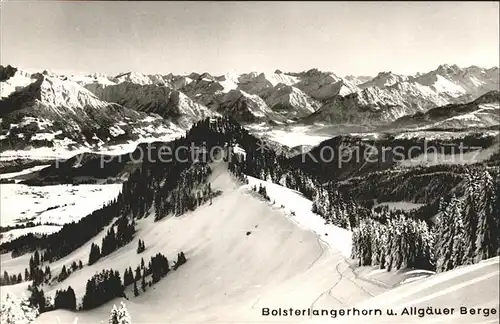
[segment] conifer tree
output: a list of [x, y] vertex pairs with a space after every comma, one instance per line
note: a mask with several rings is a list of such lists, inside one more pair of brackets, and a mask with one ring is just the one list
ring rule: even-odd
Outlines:
[[137, 281], [138, 280], [134, 279], [134, 288], [133, 286], [134, 291], [134, 295], [136, 298], [139, 294], [139, 291], [137, 285]]

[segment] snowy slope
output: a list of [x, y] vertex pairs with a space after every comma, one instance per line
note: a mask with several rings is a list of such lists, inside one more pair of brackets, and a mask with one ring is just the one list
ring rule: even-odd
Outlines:
[[[223, 191], [222, 195], [194, 211], [179, 217], [168, 217], [156, 223], [150, 218], [138, 220], [138, 233], [130, 244], [101, 259], [91, 266], [86, 265], [64, 281], [44, 288], [46, 295], [53, 295], [55, 291], [71, 285], [80, 299], [85, 288], [85, 280], [100, 269], [113, 268], [122, 271], [159, 252], [171, 257], [181, 250], [185, 252], [188, 259], [187, 263], [136, 298], [127, 288], [128, 300], [124, 300], [132, 316], [133, 323], [162, 323], [167, 322], [190, 323], [260, 323], [267, 322], [324, 323], [333, 321], [330, 316], [308, 318], [308, 316], [262, 317], [262, 308], [337, 309], [355, 306], [361, 309], [412, 306], [426, 307], [430, 303], [444, 307], [458, 307], [462, 305], [494, 306], [498, 292], [498, 258], [474, 265], [418, 280], [408, 280], [398, 288], [390, 290], [383, 284], [361, 277], [344, 256], [350, 251], [342, 250], [347, 237], [337, 230], [330, 231], [328, 236], [314, 234], [316, 225], [318, 234], [323, 233], [325, 226], [311, 219], [309, 204], [299, 193], [249, 177], [250, 185], [240, 186], [221, 164], [212, 164], [213, 172], [211, 179], [212, 187]], [[78, 323], [97, 323], [107, 320], [111, 306], [120, 301], [114, 300], [92, 311], [76, 312], [58, 310], [42, 314], [35, 323], [70, 323], [78, 316]], [[63, 265], [69, 266], [73, 260], [86, 262], [91, 241], [68, 256], [51, 264], [52, 272], [58, 274]], [[422, 322], [419, 317], [345, 317], [336, 319], [351, 323], [356, 320], [375, 322]], [[27, 263], [26, 255], [15, 259], [2, 254], [2, 266], [10, 272], [22, 271]], [[265, 184], [272, 200], [276, 199], [274, 206], [247, 188], [253, 184]], [[28, 286], [24, 283], [8, 287], [2, 293], [22, 294]], [[138, 239], [145, 239], [146, 251], [138, 256], [136, 249]], [[493, 318], [473, 317], [473, 322], [486, 323]], [[464, 317], [449, 318], [449, 323], [464, 322]], [[455, 304], [448, 299], [451, 292], [455, 297]], [[98, 243], [102, 238], [102, 232], [93, 240]], [[440, 322], [438, 318], [431, 318], [436, 322]]]
[[348, 259], [351, 255], [351, 245], [352, 241], [351, 232], [333, 225], [325, 225], [325, 220], [320, 216], [312, 212], [312, 201], [306, 198], [300, 193], [294, 190], [291, 190], [280, 185], [248, 176], [249, 182], [245, 187], [250, 189], [254, 186], [258, 187], [261, 185], [266, 187], [266, 191], [274, 205], [279, 206], [286, 212], [287, 217], [301, 227], [318, 235], [322, 241], [335, 251], [340, 251]]
[[500, 125], [500, 103], [495, 103], [493, 104], [489, 104], [479, 105], [477, 110], [472, 112], [450, 117], [444, 120], [436, 122], [427, 126], [422, 127], [425, 128], [446, 128], [450, 129], [452, 128], [457, 129], [470, 128], [474, 127], [483, 128], [495, 126]]
[[[379, 308], [385, 310], [390, 308], [401, 314], [405, 307], [414, 307], [426, 309], [430, 306], [434, 309], [439, 308], [455, 308], [454, 314], [444, 315], [427, 314], [422, 316], [415, 315], [350, 317], [345, 319], [344, 323], [391, 323], [498, 323], [499, 265], [499, 256], [473, 265], [461, 267], [453, 270], [428, 277], [424, 279], [406, 284], [361, 303], [355, 306], [361, 309]], [[494, 308], [496, 312], [486, 317], [484, 312], [477, 312], [477, 308]], [[477, 313], [465, 315], [460, 313], [460, 307], [474, 308]]]
[[19, 184], [3, 184], [0, 192], [1, 200], [0, 206], [2, 226], [14, 225], [19, 223], [23, 223], [29, 220], [35, 223], [39, 222], [44, 223], [48, 222], [62, 225], [73, 221], [77, 221], [81, 218], [89, 214], [111, 200], [117, 197], [121, 189], [122, 184], [111, 184], [95, 185], [91, 184], [42, 186], [38, 187]]
[[[327, 248], [314, 233], [300, 228], [288, 218], [284, 216], [281, 208], [271, 206], [234, 180], [223, 166], [213, 165], [212, 187], [223, 190], [222, 195], [214, 199], [212, 205], [205, 205], [180, 217], [168, 217], [154, 224], [151, 217], [138, 221], [138, 232], [134, 241], [96, 263], [75, 272], [65, 281], [45, 289], [46, 294], [52, 295], [56, 290], [72, 285], [79, 299], [85, 288], [85, 280], [100, 269], [112, 267], [121, 271], [127, 267], [139, 263], [142, 256], [145, 260], [159, 252], [171, 257], [180, 250], [184, 251], [188, 259], [187, 263], [135, 299], [128, 289], [129, 301], [125, 300], [134, 323], [195, 322], [253, 322], [262, 323], [261, 307], [309, 306], [328, 288], [340, 280], [336, 297], [343, 302], [361, 301], [369, 296], [365, 290], [374, 296], [386, 289], [357, 279], [341, 253]], [[97, 323], [107, 319], [112, 304], [119, 302], [115, 300], [92, 311], [74, 313], [60, 310], [42, 314], [36, 323], [40, 323], [71, 322], [77, 315], [79, 323]], [[90, 242], [69, 256], [52, 264], [53, 273], [58, 273], [63, 265], [69, 264], [74, 260], [87, 261]], [[146, 251], [139, 255], [135, 251], [138, 238], [145, 240]], [[3, 258], [7, 271], [15, 271], [16, 259]], [[271, 321], [282, 322], [283, 318]], [[94, 240], [100, 242], [100, 236]]]
[[500, 91], [490, 91], [472, 102], [464, 104], [460, 104], [448, 105], [431, 109], [424, 113], [418, 113], [413, 115], [403, 116], [390, 125], [395, 128], [401, 127], [419, 129], [469, 129], [475, 127], [480, 128], [484, 128], [496, 126], [500, 124]]
[[31, 74], [23, 71], [17, 70], [13, 76], [6, 80], [0, 83], [0, 98], [5, 98], [17, 90], [23, 88], [36, 81], [36, 79], [32, 78]]

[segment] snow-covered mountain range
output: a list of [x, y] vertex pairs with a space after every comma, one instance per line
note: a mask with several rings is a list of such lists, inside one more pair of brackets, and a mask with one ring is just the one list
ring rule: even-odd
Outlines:
[[[228, 115], [243, 123], [295, 124], [299, 123], [387, 125], [402, 117], [425, 113], [431, 109], [452, 104], [464, 104], [472, 101], [490, 91], [499, 89], [499, 68], [495, 67], [487, 69], [474, 66], [463, 68], [453, 65], [441, 65], [435, 70], [410, 76], [381, 71], [376, 77], [356, 76], [340, 77], [331, 72], [320, 71], [316, 69], [298, 73], [287, 73], [277, 70], [273, 73], [227, 74], [215, 77], [207, 73], [192, 73], [188, 75], [158, 74], [149, 75], [133, 72], [122, 73], [114, 77], [96, 73], [89, 75], [61, 75], [49, 72], [31, 74], [9, 66], [0, 68], [0, 115], [1, 120], [0, 137], [2, 151], [29, 147], [81, 145], [91, 147], [181, 133], [201, 118], [221, 114]], [[461, 127], [468, 127], [466, 118], [460, 120]], [[456, 122], [445, 122], [442, 127], [452, 127]], [[491, 126], [489, 122], [471, 124]]]

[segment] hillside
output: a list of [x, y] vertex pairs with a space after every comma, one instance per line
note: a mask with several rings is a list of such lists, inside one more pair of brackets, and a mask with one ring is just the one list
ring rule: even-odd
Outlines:
[[[307, 223], [297, 222], [290, 213], [293, 209], [302, 215], [300, 194], [282, 187], [266, 184], [271, 199], [282, 197], [275, 205], [264, 200], [249, 189], [255, 180], [245, 187], [235, 179], [222, 163], [211, 164], [213, 172], [210, 178], [213, 188], [224, 192], [211, 203], [179, 217], [170, 217], [154, 223], [151, 217], [139, 220], [137, 236], [129, 245], [103, 258], [97, 263], [74, 272], [68, 279], [47, 289], [45, 294], [50, 295], [58, 289], [71, 285], [80, 299], [84, 290], [84, 279], [99, 270], [111, 267], [119, 269], [124, 268], [160, 251], [170, 256], [178, 250], [186, 251], [189, 260], [178, 272], [174, 272], [146, 292], [134, 298], [130, 289], [126, 290], [129, 299], [123, 299], [135, 323], [167, 321], [217, 323], [230, 321], [262, 323], [264, 317], [266, 322], [293, 322], [298, 323], [331, 321], [330, 316], [314, 316], [262, 317], [262, 308], [327, 310], [354, 307], [361, 309], [388, 308], [399, 309], [412, 306], [425, 308], [430, 301], [434, 307], [459, 307], [463, 305], [475, 305], [479, 307], [494, 307], [498, 292], [490, 287], [498, 287], [498, 258], [404, 284], [412, 271], [402, 275], [388, 274], [375, 280], [354, 270], [342, 250], [337, 247], [339, 237], [314, 234], [307, 217], [302, 219]], [[107, 320], [114, 300], [94, 310], [76, 313], [60, 310], [43, 313], [35, 323], [69, 323], [78, 317], [78, 323], [94, 323]], [[90, 242], [68, 256], [51, 264], [53, 273], [58, 273], [63, 264], [69, 264], [74, 260], [87, 260]], [[442, 318], [431, 317], [432, 321], [455, 323], [489, 323], [492, 318], [481, 315], [471, 317], [457, 316]], [[357, 320], [365, 322], [367, 318], [372, 322], [401, 322], [402, 317], [375, 317], [340, 317], [336, 319], [350, 323]], [[2, 259], [4, 270], [13, 272], [24, 267], [16, 259]], [[135, 249], [138, 238], [144, 239], [147, 247], [143, 254], [137, 254]], [[10, 286], [3, 287], [2, 292], [19, 293], [22, 287]], [[416, 315], [404, 316], [405, 322], [420, 322], [421, 318]], [[391, 277], [395, 284], [402, 283], [399, 287], [388, 290], [392, 286], [381, 283]], [[450, 303], [445, 296], [450, 292], [454, 294], [456, 303]], [[97, 236], [93, 241], [99, 241], [101, 236]], [[328, 245], [322, 241], [332, 240]], [[278, 204], [285, 204], [283, 209]]]
[[[180, 217], [173, 217], [154, 223], [151, 217], [138, 221], [138, 230], [135, 241], [91, 266], [86, 266], [61, 283], [46, 290], [46, 294], [52, 294], [58, 289], [71, 285], [80, 299], [85, 289], [85, 279], [101, 269], [112, 267], [118, 269], [123, 269], [159, 251], [169, 256], [179, 250], [185, 251], [188, 261], [178, 272], [171, 275], [137, 298], [131, 297], [126, 302], [135, 322], [194, 321], [198, 322], [261, 321], [260, 308], [268, 305], [306, 307], [328, 287], [340, 280], [342, 288], [335, 293], [337, 298], [353, 303], [384, 291], [381, 287], [354, 278], [348, 264], [340, 251], [327, 248], [316, 235], [295, 225], [292, 221], [287, 219], [278, 206], [272, 206], [236, 182], [223, 165], [212, 165], [213, 173], [210, 180], [214, 189], [223, 190], [222, 195], [214, 199], [212, 205], [207, 205]], [[71, 322], [76, 315], [79, 323], [93, 323], [107, 319], [111, 305], [106, 304], [96, 310], [75, 314], [59, 310], [42, 314], [36, 323], [55, 323], [58, 317], [63, 322]], [[74, 260], [87, 260], [90, 243], [51, 265], [52, 272], [58, 273], [63, 264], [69, 264]], [[144, 254], [138, 255], [135, 250], [137, 238], [144, 238], [147, 247]], [[9, 261], [2, 261], [4, 270], [15, 272]]]
[[[10, 188], [27, 188], [36, 193], [31, 196], [11, 190], [14, 197], [25, 195], [23, 205], [35, 204], [41, 207], [23, 210], [29, 219], [20, 219], [12, 208], [11, 224], [19, 227], [1, 228], [8, 238], [0, 245], [4, 293], [30, 294], [30, 303], [40, 308], [39, 321], [52, 322], [60, 318], [70, 321], [76, 316], [85, 323], [105, 320], [113, 303], [125, 298], [129, 310], [140, 321], [182, 321], [221, 322], [262, 321], [262, 308], [336, 308], [356, 305], [393, 288], [425, 277], [440, 278], [466, 266], [476, 278], [471, 285], [499, 275], [488, 268], [488, 273], [473, 273], [483, 260], [498, 257], [500, 242], [494, 235], [499, 229], [498, 152], [492, 149], [498, 141], [497, 134], [472, 133], [464, 137], [441, 137], [428, 141], [424, 138], [387, 134], [369, 137], [343, 135], [324, 141], [305, 156], [286, 157], [277, 147], [265, 145], [234, 119], [226, 116], [206, 118], [196, 123], [182, 136], [172, 141], [141, 144], [130, 154], [114, 155], [84, 154], [40, 168], [35, 165], [30, 173], [13, 164], [15, 172], [4, 176]], [[103, 207], [86, 205], [88, 215], [78, 214], [84, 207], [51, 206], [47, 188], [67, 185], [82, 189], [80, 181], [110, 189]], [[469, 163], [459, 160], [454, 164], [416, 165], [428, 143], [442, 149], [440, 154], [462, 157], [452, 150], [464, 143], [475, 147], [471, 154], [479, 153]], [[321, 154], [324, 148], [369, 152], [374, 148], [397, 147], [402, 149], [399, 155], [390, 152], [387, 160], [371, 162], [365, 153], [363, 159], [342, 164]], [[167, 161], [145, 157], [144, 150], [153, 158], [167, 148], [181, 154]], [[415, 295], [416, 300], [438, 297], [439, 282], [425, 295]], [[462, 289], [455, 279], [445, 283], [450, 291]], [[70, 202], [67, 191], [57, 191], [58, 200]], [[481, 297], [491, 298], [491, 288], [486, 295], [476, 296], [472, 303], [482, 302]], [[30, 224], [44, 217], [57, 223]], [[35, 234], [47, 225], [63, 227], [44, 229], [45, 234]], [[25, 234], [10, 239], [11, 230]], [[302, 317], [292, 317], [289, 321], [303, 321]], [[206, 154], [220, 148], [215, 156]], [[104, 199], [105, 191], [95, 194]], [[278, 316], [270, 321], [283, 321]], [[61, 217], [65, 212], [73, 217]]]

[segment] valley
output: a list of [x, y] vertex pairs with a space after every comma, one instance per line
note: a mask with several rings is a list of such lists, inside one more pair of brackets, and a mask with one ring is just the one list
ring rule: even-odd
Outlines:
[[[186, 75], [149, 75], [130, 72], [111, 77], [99, 74], [80, 76], [48, 72], [29, 74], [11, 67], [3, 69], [12, 75], [2, 82], [0, 156], [2, 302], [15, 308], [25, 303], [36, 315], [33, 323], [97, 323], [107, 320], [113, 306], [123, 302], [135, 323], [200, 323], [327, 322], [334, 317], [341, 322], [390, 322], [491, 323], [493, 314], [421, 314], [417, 308], [479, 308], [497, 311], [499, 242], [495, 234], [500, 229], [499, 170], [500, 165], [497, 70], [443, 66], [420, 76], [402, 76], [387, 72], [359, 82], [315, 69], [298, 73], [253, 73], [221, 76], [193, 73]], [[372, 312], [366, 316], [339, 314], [353, 308]], [[165, 151], [175, 152], [174, 159], [162, 160]], [[291, 307], [301, 315], [283, 315]], [[481, 74], [482, 82], [470, 83]], [[400, 315], [387, 315], [388, 308]]]

